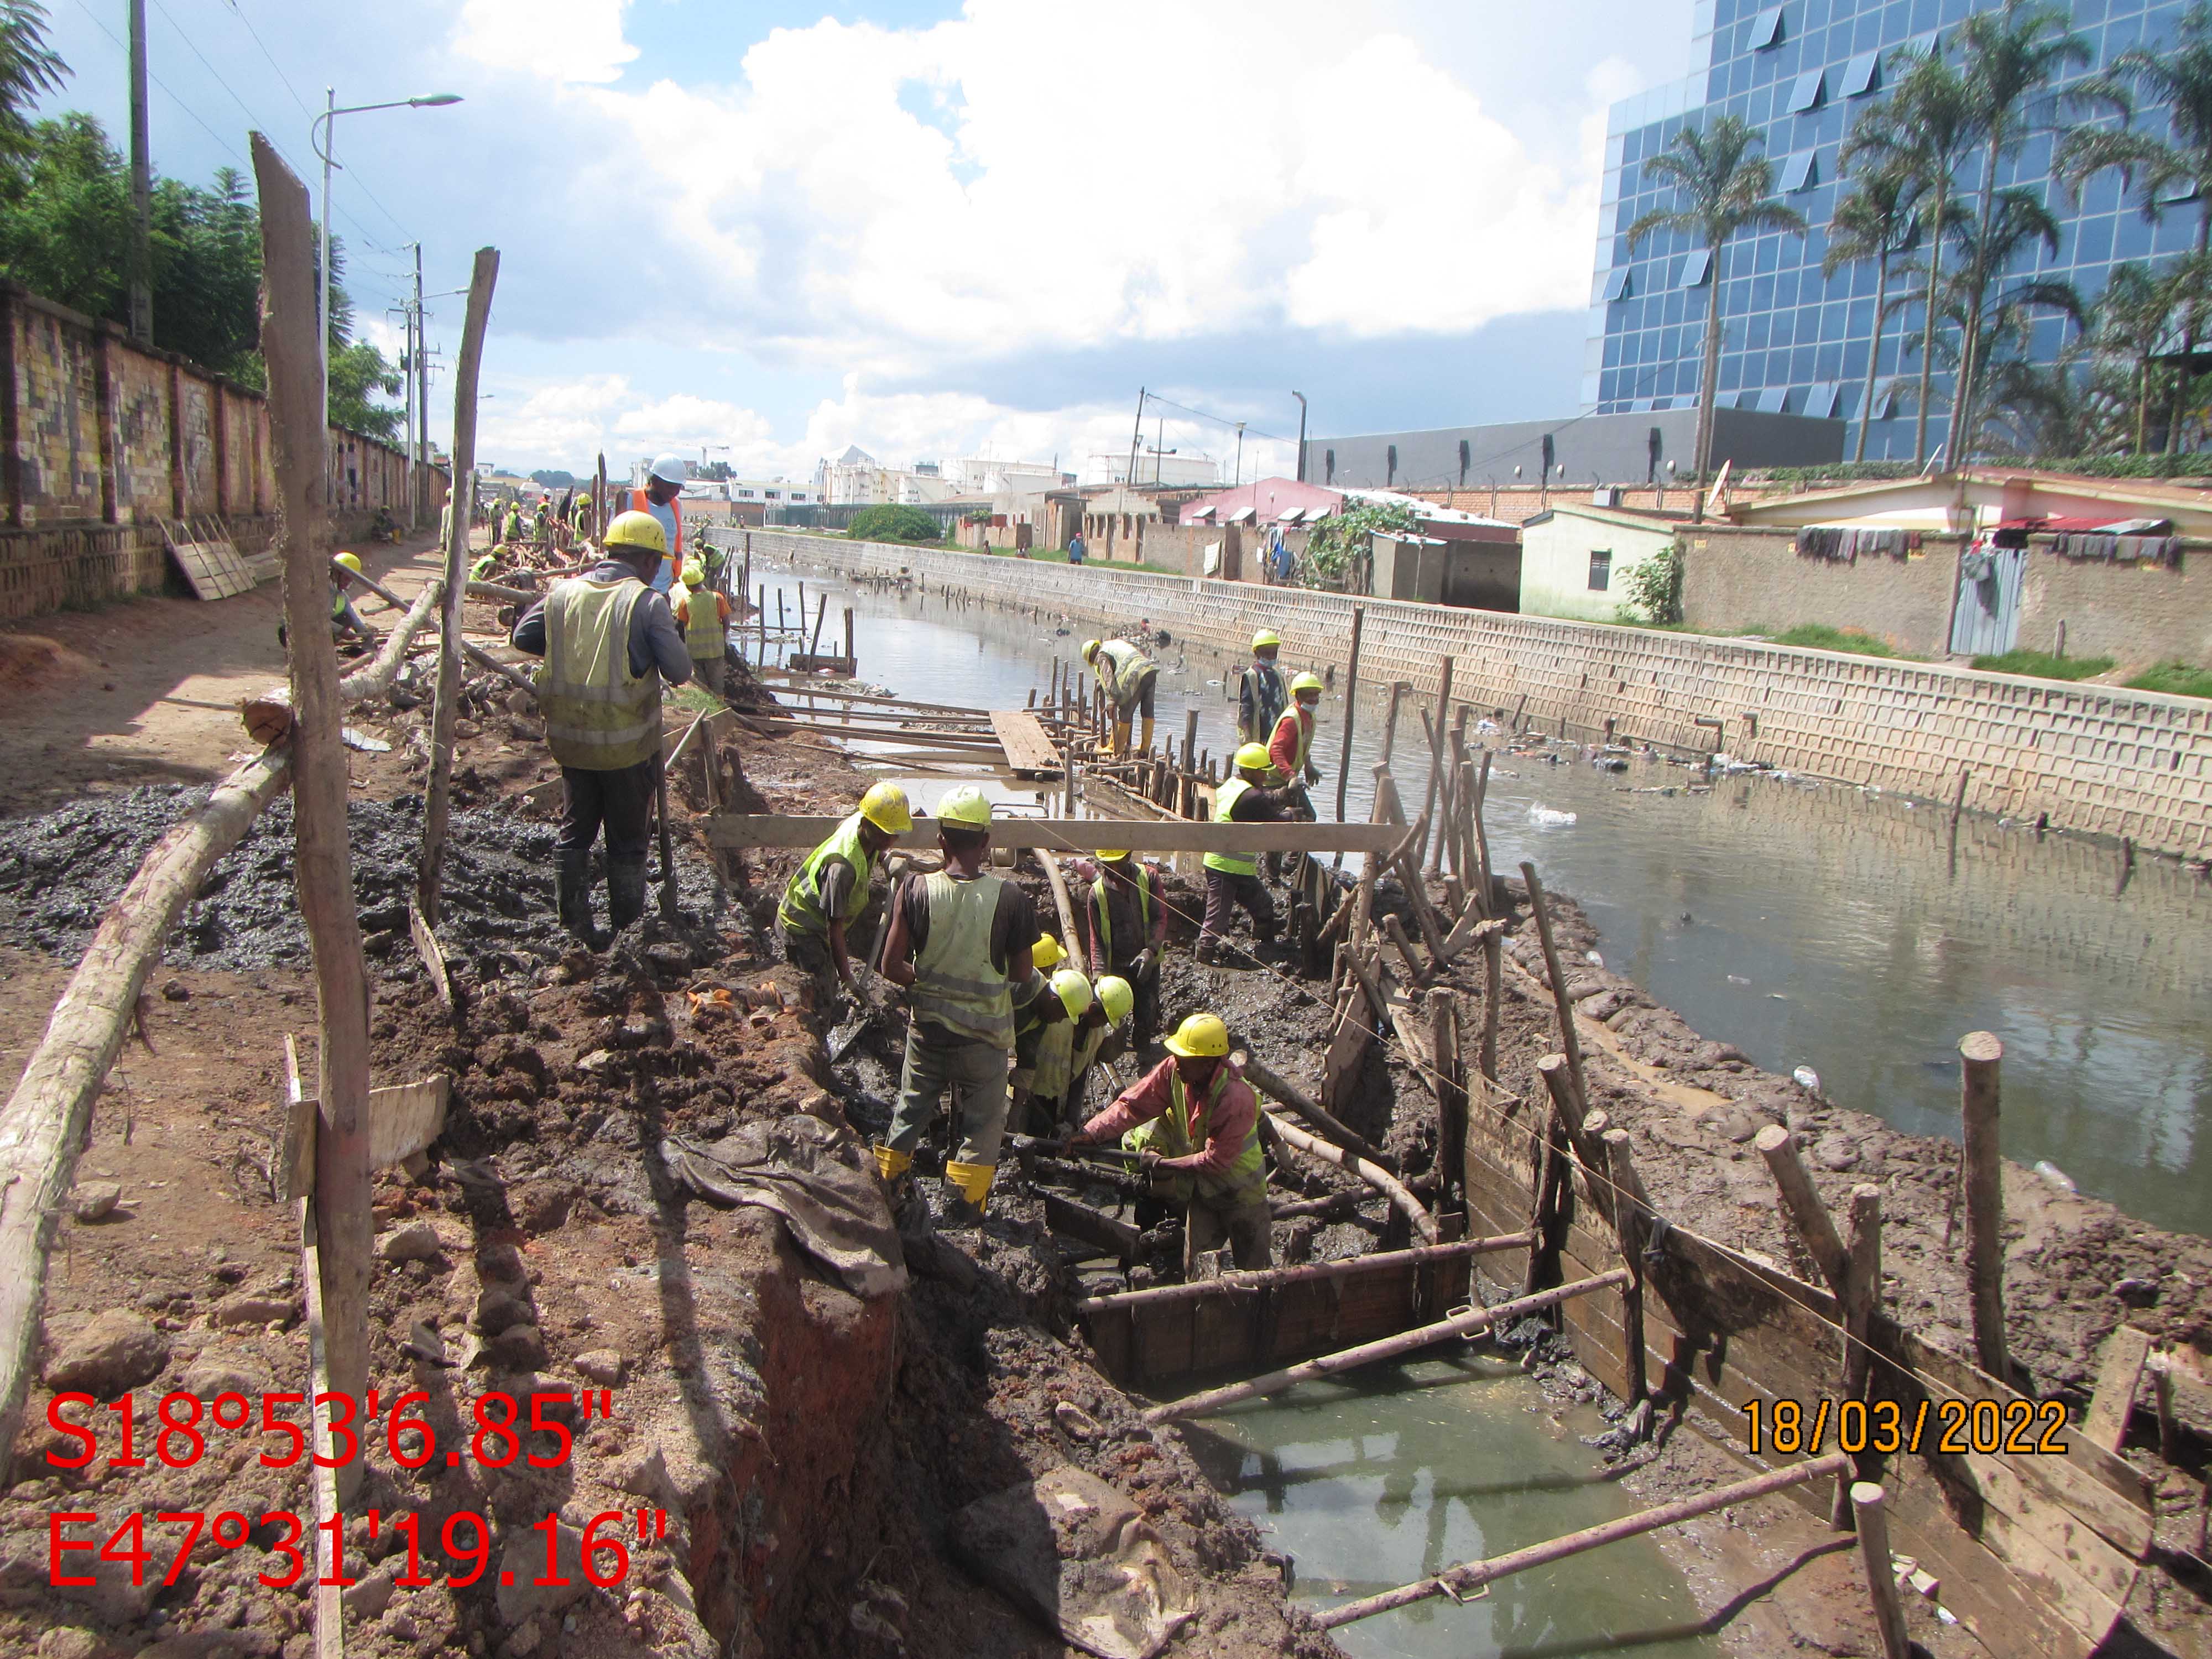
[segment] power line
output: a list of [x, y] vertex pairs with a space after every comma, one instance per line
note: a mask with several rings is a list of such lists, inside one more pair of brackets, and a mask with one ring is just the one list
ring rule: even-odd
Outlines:
[[302, 112], [312, 120], [314, 113], [293, 84], [259, 35], [237, 0], [225, 0], [225, 3], [246, 28], [262, 54]]
[[1145, 400], [1150, 404], [1158, 404], [1228, 428], [1242, 427], [1248, 435], [1278, 442], [1294, 443], [1295, 440], [1265, 432], [1245, 422], [1241, 422], [1174, 402], [1158, 394], [1147, 392]]

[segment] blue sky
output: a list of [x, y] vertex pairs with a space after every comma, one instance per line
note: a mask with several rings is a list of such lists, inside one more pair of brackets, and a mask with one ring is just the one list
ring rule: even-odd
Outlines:
[[[507, 464], [583, 466], [603, 447], [615, 465], [660, 447], [723, 453], [745, 471], [797, 476], [850, 442], [896, 463], [981, 453], [1082, 465], [1089, 453], [1125, 448], [1139, 386], [1261, 432], [1295, 433], [1294, 386], [1311, 399], [1315, 434], [1570, 412], [1578, 386], [1605, 104], [1685, 69], [1689, 0], [1578, 0], [1544, 8], [1496, 3], [969, 0], [966, 4], [751, 5], [721, 0], [386, 0], [372, 12], [307, 0], [149, 0], [155, 157], [164, 173], [197, 181], [244, 159], [248, 127], [266, 130], [315, 185], [307, 115], [332, 83], [343, 105], [452, 89], [464, 105], [341, 118], [336, 210], [364, 321], [377, 329], [407, 283], [418, 238], [429, 293], [459, 286], [478, 245], [502, 251], [481, 415], [484, 456]], [[91, 109], [122, 139], [125, 110], [119, 0], [52, 0], [52, 40], [76, 72], [52, 106]], [[1173, 416], [1164, 441], [1226, 458], [1235, 441], [1218, 422]], [[452, 353], [461, 301], [433, 299], [432, 344]], [[433, 380], [433, 432], [450, 427], [447, 394]], [[1246, 465], [1289, 462], [1252, 440]]]

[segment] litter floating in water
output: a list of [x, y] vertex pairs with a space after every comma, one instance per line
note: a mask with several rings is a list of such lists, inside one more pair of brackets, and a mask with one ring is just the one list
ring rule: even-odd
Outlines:
[[1731, 974], [1727, 975], [1729, 983], [1747, 986], [1751, 982], [1747, 976]]
[[1598, 951], [1592, 949], [1585, 952], [1586, 959], [1591, 963], [1601, 968], [1604, 966], [1603, 957]]
[[1539, 826], [1550, 827], [1571, 826], [1577, 822], [1577, 815], [1571, 811], [1562, 811], [1537, 804], [1531, 806], [1528, 815], [1529, 822]]
[[1801, 1065], [1793, 1071], [1792, 1076], [1794, 1080], [1807, 1090], [1816, 1091], [1820, 1088], [1820, 1079], [1817, 1072], [1809, 1066]]
[[2033, 1167], [2035, 1173], [2057, 1190], [2070, 1195], [2077, 1194], [2076, 1183], [2062, 1170], [2048, 1160], [2040, 1160]]

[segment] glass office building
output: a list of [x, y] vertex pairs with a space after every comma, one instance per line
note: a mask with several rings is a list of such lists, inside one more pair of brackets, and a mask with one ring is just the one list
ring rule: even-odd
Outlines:
[[[1893, 50], [1931, 42], [1984, 5], [1964, 0], [1696, 0], [1693, 75], [1614, 105], [1610, 113], [1603, 197], [1582, 401], [1585, 410], [1610, 413], [1694, 406], [1698, 395], [1706, 306], [1717, 280], [1723, 289], [1724, 337], [1717, 391], [1722, 405], [1845, 420], [1868, 421], [1869, 458], [1911, 457], [1922, 313], [1917, 305], [1893, 311], [1881, 343], [1873, 408], [1862, 408], [1874, 325], [1875, 268], [1866, 261], [1822, 276], [1828, 223], [1846, 184], [1838, 181], [1838, 151], [1857, 117], [1882, 97]], [[1677, 204], [1673, 189], [1645, 176], [1643, 162], [1665, 148], [1682, 125], [1732, 112], [1762, 134], [1777, 174], [1778, 198], [1804, 215], [1808, 234], [1748, 234], [1729, 243], [1720, 273], [1692, 239], [1661, 233], [1631, 251], [1626, 229], [1646, 210]], [[2072, 282], [2086, 301], [2100, 292], [2113, 264], [2187, 251], [2195, 233], [2196, 207], [2167, 212], [2154, 228], [2123, 194], [2117, 173], [2101, 173], [2075, 203], [2048, 177], [2054, 135], [2045, 128], [2032, 139], [2001, 180], [2038, 189], [2064, 228], [2059, 252], [2036, 265], [2035, 275]], [[2073, 0], [2073, 25], [2094, 52], [2093, 70], [2124, 50], [2166, 39], [2184, 5], [2130, 0]], [[2070, 325], [2048, 312], [2036, 323], [2032, 352], [2039, 362], [2055, 357]], [[1931, 398], [1929, 448], [1942, 442], [1949, 399]], [[1979, 179], [1970, 166], [1961, 180], [1971, 190]], [[2137, 122], [2159, 130], [2154, 110]]]

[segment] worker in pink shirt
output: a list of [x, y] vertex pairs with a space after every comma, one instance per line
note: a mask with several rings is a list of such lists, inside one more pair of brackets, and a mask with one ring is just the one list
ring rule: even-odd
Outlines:
[[1240, 1270], [1272, 1266], [1272, 1224], [1260, 1137], [1258, 1099], [1229, 1055], [1227, 1027], [1214, 1013], [1196, 1013], [1164, 1041], [1170, 1056], [1075, 1133], [1074, 1144], [1098, 1144], [1117, 1135], [1125, 1149], [1142, 1153], [1157, 1194], [1186, 1208], [1185, 1276], [1192, 1277], [1196, 1256], [1228, 1241]]

